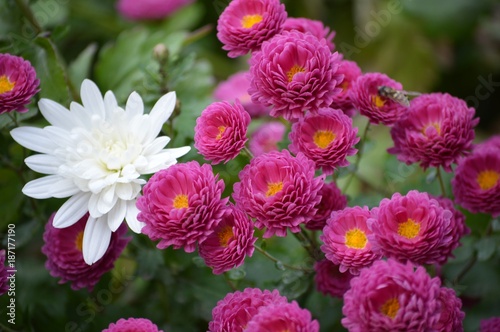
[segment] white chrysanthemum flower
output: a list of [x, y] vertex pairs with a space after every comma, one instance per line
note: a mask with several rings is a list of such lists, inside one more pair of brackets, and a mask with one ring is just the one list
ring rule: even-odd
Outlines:
[[83, 256], [88, 265], [92, 264], [102, 257], [108, 247], [111, 235], [125, 219], [130, 228], [136, 233], [140, 233], [143, 223], [137, 220], [136, 199], [146, 181], [139, 177], [144, 174], [150, 174], [175, 164], [178, 158], [184, 155], [191, 149], [187, 146], [173, 149], [164, 149], [170, 138], [166, 136], [157, 137], [163, 125], [174, 110], [176, 99], [175, 93], [171, 92], [160, 98], [149, 114], [144, 114], [144, 106], [141, 98], [135, 91], [130, 95], [126, 104], [125, 110], [119, 106], [113, 93], [109, 90], [103, 98], [97, 86], [91, 80], [85, 80], [81, 87], [81, 97], [83, 106], [75, 102], [71, 103], [70, 110], [49, 99], [42, 99], [39, 103], [40, 112], [51, 125], [44, 128], [24, 127], [12, 129], [11, 134], [15, 141], [27, 148], [40, 153], [29, 157], [25, 161], [28, 167], [37, 172], [49, 175], [29, 182], [23, 188], [23, 194], [37, 199], [70, 197], [57, 212], [53, 221], [54, 228], [63, 228], [71, 226], [89, 212], [90, 216], [86, 225], [83, 238]]

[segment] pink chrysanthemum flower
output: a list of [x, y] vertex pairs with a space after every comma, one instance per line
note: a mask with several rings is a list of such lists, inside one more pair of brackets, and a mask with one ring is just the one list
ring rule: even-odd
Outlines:
[[141, 232], [147, 235], [152, 240], [161, 240], [156, 247], [163, 249], [172, 246], [176, 249], [182, 248], [187, 252], [193, 252], [196, 248], [196, 244], [205, 241], [221, 221], [226, 208], [227, 198], [222, 199], [221, 196], [224, 189], [224, 182], [214, 175], [209, 164], [201, 165], [195, 161], [177, 164], [154, 174], [143, 189], [143, 196], [138, 199], [137, 206], [140, 211], [138, 219], [146, 223]]
[[183, 7], [194, 2], [196, 0], [143, 0], [139, 1], [133, 0], [118, 0], [117, 4], [117, 8], [121, 15], [131, 20], [154, 20], [163, 19]]
[[258, 312], [248, 323], [245, 332], [284, 331], [307, 332], [319, 332], [319, 324], [317, 320], [313, 320], [310, 312], [306, 309], [301, 309], [295, 300], [290, 303], [275, 303], [264, 307], [260, 307]]
[[159, 330], [157, 326], [148, 319], [142, 318], [131, 318], [125, 319], [121, 318], [115, 323], [111, 323], [108, 328], [105, 329], [101, 332], [139, 332], [137, 331], [144, 332], [164, 332], [161, 330]]
[[499, 332], [500, 330], [500, 317], [492, 317], [490, 318], [481, 320], [480, 323], [480, 328], [478, 332]]
[[369, 118], [370, 123], [375, 124], [381, 123], [388, 126], [392, 125], [402, 117], [406, 115], [408, 108], [391, 99], [380, 96], [378, 91], [381, 86], [386, 86], [398, 90], [402, 90], [402, 84], [395, 81], [384, 74], [378, 73], [367, 73], [358, 77], [353, 83], [349, 92], [349, 96], [355, 108], [359, 110], [360, 114]]
[[440, 318], [438, 323], [434, 327], [434, 331], [445, 332], [463, 332], [463, 320], [466, 314], [461, 310], [462, 306], [462, 302], [456, 295], [454, 290], [446, 287], [441, 287], [438, 300], [441, 304]]
[[334, 182], [329, 183], [325, 183], [321, 189], [320, 194], [322, 197], [320, 203], [316, 207], [318, 210], [316, 214], [306, 224], [306, 228], [313, 230], [322, 230], [326, 224], [327, 220], [330, 216], [332, 212], [344, 209], [347, 205], [347, 197], [343, 195], [341, 191]]
[[339, 265], [339, 269], [342, 273], [348, 270], [355, 275], [359, 274], [360, 269], [371, 265], [373, 262], [381, 257], [380, 253], [375, 253], [372, 249], [372, 245], [369, 240], [369, 237], [372, 233], [367, 225], [367, 221], [370, 216], [370, 210], [366, 207], [349, 207], [339, 211], [334, 211], [328, 220], [326, 225], [320, 238], [324, 243], [321, 247], [327, 258], [335, 264]]
[[223, 162], [225, 163], [235, 158], [244, 147], [247, 140], [246, 135], [247, 129], [251, 119], [249, 114], [244, 109], [240, 102], [237, 99], [233, 105], [227, 102], [214, 102], [204, 109], [196, 121], [194, 140], [194, 145], [205, 159], [210, 160], [214, 165]]
[[457, 244], [450, 235], [454, 232], [451, 228], [457, 226], [453, 220], [453, 213], [427, 194], [413, 190], [404, 195], [396, 193], [389, 199], [385, 198], [380, 203], [379, 207], [372, 209], [372, 216], [368, 221], [368, 225], [374, 234], [367, 236], [372, 245], [374, 251], [379, 251], [387, 257], [392, 257], [402, 262], [409, 261], [417, 265], [434, 264], [444, 264], [451, 253], [450, 249]]
[[303, 33], [310, 33], [314, 36], [319, 39], [325, 39], [328, 47], [333, 52], [335, 48], [335, 44], [333, 43], [333, 39], [337, 33], [334, 31], [330, 31], [330, 28], [324, 26], [324, 25], [321, 21], [304, 18], [294, 18], [288, 17], [283, 26], [283, 31], [291, 31], [296, 30]]
[[253, 53], [250, 62], [251, 84], [249, 92], [254, 102], [273, 107], [270, 112], [270, 116], [277, 117], [283, 116], [287, 121], [303, 117], [305, 111], [314, 112], [323, 107], [327, 107], [332, 103], [333, 99], [341, 90], [339, 86], [344, 77], [337, 72], [341, 56], [336, 52], [332, 54], [326, 43], [325, 39], [319, 40], [311, 34], [307, 34], [296, 31], [282, 33], [263, 43], [260, 51]]
[[335, 95], [331, 104], [329, 108], [340, 109], [347, 115], [351, 117], [355, 114], [356, 110], [351, 97], [350, 91], [354, 82], [362, 75], [362, 71], [356, 62], [348, 60], [341, 60], [337, 73], [345, 76], [340, 86], [342, 90], [339, 94]]
[[491, 147], [479, 149], [469, 156], [459, 160], [458, 166], [455, 170], [455, 175], [451, 182], [454, 196], [455, 196], [455, 202], [464, 208], [474, 213], [480, 212], [490, 214], [496, 217], [500, 215], [500, 149], [490, 146]]
[[0, 54], [0, 115], [7, 112], [16, 111], [21, 113], [29, 111], [25, 106], [30, 103], [32, 97], [40, 90], [39, 85], [40, 81], [36, 77], [36, 73], [30, 62], [20, 57], [7, 54]]
[[249, 71], [244, 71], [233, 74], [224, 81], [219, 83], [213, 94], [215, 99], [219, 101], [224, 101], [233, 102], [237, 99], [240, 101], [244, 109], [249, 113], [252, 118], [263, 116], [269, 114], [269, 108], [265, 106], [252, 102], [250, 95], [248, 94], [248, 90], [250, 87]]
[[261, 290], [257, 288], [247, 288], [242, 291], [237, 291], [228, 294], [221, 300], [217, 304], [212, 311], [212, 319], [209, 323], [209, 332], [242, 332], [246, 328], [248, 323], [258, 312], [260, 307], [267, 306], [272, 304], [287, 303], [287, 298], [280, 295], [278, 291]]
[[60, 279], [59, 284], [70, 282], [73, 290], [85, 288], [91, 291], [103, 275], [114, 267], [114, 263], [128, 243], [131, 238], [125, 237], [128, 227], [123, 223], [116, 231], [112, 233], [110, 242], [104, 256], [90, 266], [84, 260], [82, 251], [84, 230], [89, 225], [87, 222], [88, 214], [83, 216], [77, 223], [65, 228], [55, 228], [53, 225], [53, 219], [55, 214], [52, 214], [46, 226], [43, 236], [45, 243], [41, 249], [42, 252], [47, 258], [45, 266], [52, 276]]
[[4, 250], [0, 250], [0, 296], [8, 292], [9, 287], [9, 283], [8, 279], [9, 275], [7, 267], [5, 265], [6, 251]]
[[325, 295], [328, 295], [334, 297], [342, 298], [345, 293], [350, 287], [350, 281], [355, 276], [348, 271], [345, 271], [343, 274], [339, 269], [339, 265], [335, 265], [329, 259], [324, 259], [315, 263], [314, 268], [316, 273], [315, 278], [316, 289]]
[[500, 135], [494, 135], [488, 139], [478, 144], [474, 145], [473, 150], [476, 151], [483, 149], [491, 149], [489, 148], [499, 149], [500, 151]]
[[278, 143], [282, 141], [284, 137], [286, 131], [286, 127], [283, 123], [276, 121], [272, 121], [261, 124], [251, 135], [249, 142], [249, 149], [255, 157], [259, 156], [265, 153], [273, 151], [278, 151]]
[[254, 249], [254, 244], [257, 239], [254, 235], [254, 230], [253, 223], [244, 212], [231, 205], [230, 205], [221, 221], [208, 238], [199, 245], [199, 254], [204, 260], [206, 265], [213, 268], [213, 274], [220, 274], [227, 271], [242, 265], [246, 256], [252, 257]]
[[274, 235], [282, 237], [286, 236], [288, 230], [295, 233], [300, 231], [300, 224], [310, 220], [317, 210], [316, 206], [322, 198], [319, 193], [324, 181], [324, 176], [315, 177], [314, 163], [300, 153], [294, 158], [286, 149], [281, 152], [271, 152], [252, 159], [249, 165], [246, 165], [239, 175], [240, 181], [234, 184], [233, 197], [237, 206], [243, 209], [251, 218], [256, 218], [255, 225], [260, 229], [267, 228], [263, 237], [268, 238]]
[[302, 152], [308, 158], [314, 161], [316, 169], [322, 168], [324, 174], [329, 175], [338, 167], [344, 167], [350, 165], [345, 157], [353, 155], [358, 151], [354, 147], [360, 138], [356, 136], [358, 129], [353, 127], [351, 118], [346, 115], [340, 110], [327, 108], [322, 108], [316, 114], [310, 113], [293, 124], [289, 136], [291, 143], [289, 146], [290, 151], [294, 153]]
[[223, 45], [224, 50], [229, 51], [228, 56], [234, 58], [259, 49], [262, 43], [282, 31], [282, 27], [287, 17], [284, 5], [278, 0], [232, 0], [219, 17], [217, 27], [217, 36]]
[[391, 259], [387, 261], [381, 260], [376, 261], [371, 267], [361, 270], [360, 275], [351, 280], [351, 288], [344, 294], [344, 300], [342, 325], [352, 332], [379, 331], [433, 331], [433, 327], [438, 323], [440, 316], [440, 303], [439, 299], [440, 285], [440, 280], [429, 276], [423, 267], [415, 268], [409, 264], [403, 264]]
[[395, 146], [387, 150], [389, 153], [397, 155], [397, 159], [407, 164], [418, 163], [423, 168], [442, 166], [446, 171], [451, 172], [451, 164], [456, 163], [459, 157], [468, 152], [472, 147], [472, 141], [475, 135], [474, 128], [480, 120], [478, 118], [474, 119], [475, 112], [473, 108], [469, 108], [464, 101], [447, 94], [434, 93], [421, 95], [412, 100], [407, 116], [399, 120], [390, 131]]

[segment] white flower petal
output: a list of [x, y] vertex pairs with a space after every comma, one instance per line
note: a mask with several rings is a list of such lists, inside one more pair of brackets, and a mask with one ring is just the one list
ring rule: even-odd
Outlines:
[[109, 113], [119, 107], [115, 96], [113, 92], [111, 91], [107, 91], [105, 94], [104, 99], [104, 103], [107, 114], [111, 114]]
[[69, 129], [75, 126], [78, 126], [78, 122], [70, 112], [69, 110], [58, 103], [49, 99], [42, 98], [38, 104], [40, 110], [45, 119], [52, 125], [64, 128]]
[[83, 105], [87, 111], [92, 115], [97, 115], [103, 119], [105, 115], [105, 111], [103, 98], [101, 93], [99, 89], [95, 83], [89, 79], [85, 79], [82, 83], [81, 88], [81, 97]]
[[144, 106], [143, 101], [139, 94], [135, 91], [130, 94], [130, 95], [126, 103], [126, 107], [125, 110], [127, 113], [127, 117], [139, 116], [144, 114]]
[[160, 98], [154, 106], [149, 115], [149, 120], [150, 122], [149, 129], [143, 141], [143, 143], [151, 142], [159, 133], [163, 125], [171, 115], [175, 107], [176, 101], [176, 96], [175, 92], [170, 92]]
[[80, 191], [74, 184], [72, 180], [63, 178], [58, 175], [50, 175], [44, 177], [33, 180], [29, 182], [23, 187], [22, 192], [27, 196], [39, 199], [50, 198], [50, 197], [63, 198], [68, 197]]
[[[53, 126], [49, 126], [44, 128], [44, 129], [47, 133], [52, 141], [59, 146], [67, 146], [67, 141], [69, 136], [69, 132], [66, 130], [62, 128]], [[54, 153], [54, 151], [51, 152]]]
[[146, 145], [143, 151], [143, 155], [151, 155], [155, 154], [159, 152], [170, 142], [170, 138], [167, 136], [160, 136], [155, 139], [150, 143]]
[[85, 128], [91, 128], [91, 120], [89, 114], [89, 112], [81, 105], [75, 102], [71, 102], [70, 106], [71, 114], [80, 125]]
[[89, 193], [83, 192], [76, 194], [67, 200], [59, 209], [56, 213], [53, 220], [53, 226], [56, 228], [64, 228], [68, 227], [72, 225], [82, 218], [88, 210], [88, 204], [90, 196]]
[[61, 161], [60, 159], [54, 156], [45, 154], [37, 154], [27, 157], [25, 160], [26, 165], [31, 169], [36, 172], [44, 174], [57, 174]]
[[19, 127], [13, 129], [10, 133], [13, 139], [22, 146], [33, 151], [43, 153], [49, 154], [53, 153], [57, 146], [50, 138], [47, 132], [42, 129], [33, 127]]
[[150, 174], [158, 171], [158, 170], [166, 168], [177, 163], [177, 158], [184, 155], [189, 152], [191, 148], [188, 146], [183, 147], [171, 149], [166, 149], [161, 152], [149, 157], [148, 160], [148, 164], [146, 168], [141, 169], [142, 174]]
[[141, 232], [141, 229], [144, 227], [145, 223], [141, 222], [137, 219], [137, 215], [139, 214], [139, 210], [136, 206], [136, 200], [130, 200], [132, 201], [127, 201], [127, 208], [126, 221], [130, 229], [134, 232], [138, 234], [142, 233]]
[[82, 249], [85, 262], [89, 265], [91, 265], [96, 262], [103, 257], [109, 245], [112, 233], [110, 228], [108, 227], [106, 217], [104, 216], [100, 218], [89, 217], [86, 224], [83, 237], [83, 244]]
[[118, 201], [112, 209], [111, 209], [107, 215], [108, 221], [107, 219], [108, 225], [112, 232], [115, 232], [122, 223], [124, 220], [126, 215], [127, 209], [127, 205], [126, 201], [120, 200], [118, 200]]

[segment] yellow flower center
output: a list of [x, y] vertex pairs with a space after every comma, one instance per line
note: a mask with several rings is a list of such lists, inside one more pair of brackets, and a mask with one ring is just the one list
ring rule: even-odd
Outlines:
[[218, 129], [219, 132], [217, 136], [216, 135], [216, 140], [220, 140], [221, 139], [223, 134], [225, 131], [226, 127], [224, 126], [219, 126]]
[[353, 228], [355, 229], [352, 229], [347, 232], [345, 237], [346, 241], [345, 243], [347, 247], [357, 249], [364, 249], [367, 243], [367, 237], [365, 233], [361, 230], [357, 228]]
[[427, 125], [422, 129], [422, 134], [426, 135], [425, 134], [426, 130], [430, 127], [434, 127], [436, 130], [439, 136], [441, 133], [441, 129], [439, 123], [431, 123]]
[[348, 92], [346, 91], [348, 90], [350, 86], [349, 83], [344, 81], [344, 82], [341, 83], [340, 86], [342, 89], [342, 93]]
[[15, 82], [11, 82], [7, 76], [3, 75], [1, 76], [0, 77], [0, 94], [1, 94], [12, 91], [13, 90], [15, 86]]
[[261, 15], [257, 14], [253, 15], [245, 15], [242, 19], [241, 23], [242, 27], [248, 29], [252, 27], [263, 20], [263, 18]]
[[189, 207], [188, 202], [188, 196], [184, 194], [178, 194], [174, 199], [173, 203], [173, 207], [176, 209], [188, 208]]
[[295, 65], [287, 72], [288, 82], [291, 82], [293, 78], [295, 75], [296, 74], [300, 72], [305, 72], [305, 68], [298, 65]]
[[314, 135], [313, 140], [316, 146], [322, 149], [328, 148], [327, 147], [331, 144], [329, 143], [333, 142], [336, 137], [336, 136], [332, 131], [328, 131], [318, 130]]
[[219, 242], [222, 247], [227, 247], [230, 239], [234, 236], [233, 231], [231, 226], [226, 226], [221, 229], [221, 230], [217, 235], [219, 239]]
[[398, 234], [408, 239], [412, 239], [416, 237], [418, 234], [420, 230], [420, 224], [409, 218], [406, 222], [400, 223], [398, 227]]
[[395, 298], [391, 298], [382, 305], [381, 310], [382, 313], [392, 319], [394, 319], [395, 318], [400, 307], [400, 305], [397, 299]]
[[385, 105], [385, 101], [381, 96], [377, 95], [372, 95], [371, 98], [373, 105], [379, 108], [383, 107]]
[[282, 190], [283, 186], [283, 182], [279, 182], [277, 183], [268, 183], [268, 189], [266, 193], [266, 197], [273, 196]]
[[75, 245], [77, 249], [81, 252], [82, 252], [83, 242], [83, 237], [84, 233], [85, 232], [81, 231], [77, 234], [75, 241]]
[[498, 172], [491, 170], [486, 170], [479, 173], [476, 180], [478, 184], [482, 190], [488, 190], [496, 186], [500, 177], [500, 175]]

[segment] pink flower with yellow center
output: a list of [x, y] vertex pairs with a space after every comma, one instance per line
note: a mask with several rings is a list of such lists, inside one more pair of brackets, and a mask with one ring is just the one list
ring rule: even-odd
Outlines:
[[342, 311], [345, 317], [341, 321], [343, 326], [350, 331], [364, 332], [369, 331], [434, 331], [434, 327], [438, 324], [441, 312], [441, 303], [439, 299], [440, 291], [440, 278], [431, 278], [423, 267], [414, 268], [411, 264], [403, 264], [391, 259], [387, 260], [377, 260], [372, 266], [361, 270], [360, 275], [351, 280], [351, 288], [344, 294], [344, 303]]
[[321, 189], [320, 193], [322, 197], [320, 203], [316, 206], [318, 210], [316, 214], [306, 224], [306, 228], [313, 230], [322, 230], [326, 224], [327, 220], [330, 216], [332, 212], [344, 209], [347, 205], [347, 197], [343, 195], [341, 191], [334, 182], [329, 183], [325, 183]]
[[252, 257], [254, 249], [254, 244], [257, 239], [254, 235], [254, 230], [253, 223], [244, 212], [230, 205], [221, 221], [217, 226], [209, 237], [199, 245], [199, 254], [204, 260], [206, 265], [212, 268], [214, 274], [220, 274], [242, 265], [246, 256]]
[[25, 106], [30, 103], [32, 97], [40, 90], [39, 85], [40, 81], [36, 77], [36, 73], [30, 62], [20, 57], [7, 54], [0, 54], [0, 115], [7, 112], [16, 111], [21, 113], [29, 111]]
[[183, 248], [187, 252], [193, 252], [198, 244], [207, 239], [213, 232], [222, 219], [226, 209], [227, 198], [221, 198], [224, 187], [224, 183], [215, 176], [209, 163], [201, 165], [195, 161], [177, 164], [154, 174], [143, 188], [143, 196], [136, 201], [139, 212], [138, 219], [146, 224], [140, 231], [154, 241], [161, 240], [156, 247], [163, 249], [171, 246], [175, 249]]
[[336, 33], [335, 31], [330, 31], [330, 28], [324, 26], [324, 25], [321, 21], [304, 18], [294, 18], [288, 17], [283, 26], [283, 31], [291, 31], [295, 30], [304, 33], [309, 33], [319, 39], [325, 39], [330, 50], [333, 52], [335, 48], [335, 44], [333, 43], [333, 39]]
[[372, 217], [366, 222], [373, 233], [367, 237], [372, 245], [374, 251], [381, 252], [384, 256], [394, 258], [402, 262], [409, 261], [417, 265], [434, 264], [443, 264], [451, 254], [451, 248], [457, 247], [457, 241], [451, 237], [457, 224], [451, 211], [426, 193], [413, 190], [404, 195], [396, 193], [389, 199], [383, 199], [378, 207], [372, 209]]
[[101, 332], [139, 332], [137, 331], [144, 332], [164, 332], [158, 329], [157, 325], [153, 323], [148, 319], [142, 318], [131, 318], [125, 319], [121, 318], [116, 323], [112, 323], [105, 329]]
[[478, 149], [471, 155], [459, 160], [458, 166], [455, 171], [455, 175], [452, 181], [452, 187], [455, 198], [455, 202], [471, 212], [478, 213], [478, 212], [490, 214], [494, 217], [500, 216], [500, 149], [493, 146], [489, 146], [484, 148]]
[[303, 117], [305, 112], [317, 112], [320, 108], [327, 107], [332, 103], [333, 99], [341, 90], [339, 86], [344, 76], [337, 73], [341, 58], [337, 52], [332, 54], [326, 43], [325, 39], [320, 40], [309, 33], [304, 33], [294, 30], [284, 32], [263, 43], [260, 51], [253, 53], [250, 62], [251, 84], [249, 91], [253, 101], [268, 106], [273, 106], [269, 114], [274, 117], [283, 117], [288, 120], [295, 119]]
[[217, 25], [217, 36], [223, 45], [224, 50], [229, 51], [228, 56], [232, 58], [247, 54], [248, 52], [258, 50], [263, 42], [269, 39], [282, 31], [284, 23], [287, 17], [284, 5], [278, 0], [232, 0], [219, 17]]
[[468, 108], [465, 101], [447, 94], [434, 93], [421, 95], [412, 100], [408, 111], [408, 115], [397, 122], [391, 130], [391, 135], [395, 146], [387, 150], [389, 153], [397, 155], [398, 159], [406, 164], [419, 163], [422, 168], [442, 166], [446, 171], [451, 172], [451, 165], [457, 162], [461, 156], [467, 154], [472, 147], [472, 142], [475, 136], [474, 128], [480, 120], [474, 117], [475, 112], [473, 108]]
[[325, 174], [331, 174], [336, 168], [350, 165], [345, 157], [353, 155], [358, 151], [354, 147], [359, 140], [357, 136], [357, 129], [352, 126], [352, 120], [340, 110], [324, 108], [319, 110], [316, 114], [310, 113], [293, 124], [289, 137], [291, 141], [289, 148], [293, 153], [303, 152], [305, 156], [313, 161], [317, 169], [322, 169]]
[[326, 225], [320, 238], [324, 243], [321, 247], [327, 258], [338, 266], [341, 273], [348, 271], [355, 275], [359, 274], [359, 270], [365, 267], [370, 266], [373, 262], [381, 257], [380, 253], [375, 253], [372, 248], [369, 238], [372, 232], [367, 225], [367, 221], [370, 216], [370, 210], [366, 207], [349, 207], [339, 211], [334, 211], [328, 220]]
[[277, 121], [271, 121], [262, 124], [258, 127], [255, 130], [251, 135], [249, 142], [249, 149], [254, 156], [259, 156], [265, 153], [273, 151], [278, 151], [278, 145], [283, 139], [285, 135], [286, 130], [286, 126], [282, 123]]
[[233, 105], [227, 102], [214, 102], [204, 109], [196, 121], [194, 140], [194, 146], [205, 159], [210, 160], [212, 164], [225, 163], [235, 158], [244, 147], [247, 140], [246, 134], [248, 126], [251, 120], [249, 115], [244, 109], [240, 102], [237, 99]]
[[340, 109], [347, 115], [351, 117], [356, 113], [356, 109], [351, 98], [350, 91], [354, 82], [362, 75], [362, 71], [356, 62], [348, 60], [341, 60], [337, 73], [339, 74], [343, 74], [344, 78], [340, 86], [342, 90], [339, 94], [335, 95], [331, 104], [329, 108]]
[[112, 234], [109, 246], [103, 256], [92, 265], [88, 265], [84, 260], [82, 249], [84, 238], [84, 231], [87, 226], [88, 214], [84, 216], [76, 223], [68, 227], [59, 229], [53, 226], [54, 213], [46, 224], [43, 236], [45, 243], [42, 247], [41, 251], [47, 258], [45, 266], [52, 276], [60, 279], [59, 283], [63, 283], [70, 282], [72, 290], [77, 290], [83, 288], [87, 288], [90, 292], [105, 273], [113, 269], [114, 263], [128, 243], [132, 239], [125, 236], [128, 228], [124, 223]]
[[342, 273], [339, 269], [339, 265], [336, 265], [327, 259], [324, 259], [315, 263], [314, 268], [316, 273], [314, 279], [317, 290], [325, 295], [328, 295], [334, 297], [342, 298], [345, 293], [350, 287], [350, 281], [354, 276], [348, 270]]
[[355, 108], [359, 110], [360, 114], [367, 117], [372, 124], [377, 124], [381, 123], [388, 126], [392, 125], [401, 118], [407, 115], [407, 107], [389, 98], [385, 98], [379, 94], [379, 87], [384, 86], [397, 90], [402, 90], [402, 84], [395, 81], [384, 74], [378, 73], [367, 73], [360, 76], [353, 82], [349, 91], [349, 96]]
[[301, 230], [300, 225], [310, 220], [317, 210], [316, 206], [322, 198], [319, 193], [324, 182], [324, 176], [315, 177], [314, 163], [308, 159], [300, 152], [295, 158], [286, 150], [279, 152], [272, 152], [253, 158], [250, 163], [239, 174], [240, 181], [234, 184], [233, 198], [237, 206], [246, 212], [250, 217], [255, 218], [255, 225], [260, 229], [267, 228], [263, 237], [268, 238], [274, 235], [282, 237], [287, 236], [287, 229], [295, 233]]

